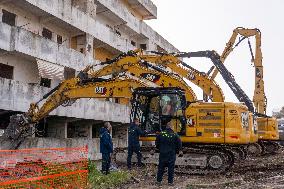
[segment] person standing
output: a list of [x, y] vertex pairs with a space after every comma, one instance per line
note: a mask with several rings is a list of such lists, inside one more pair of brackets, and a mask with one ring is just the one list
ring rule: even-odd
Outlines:
[[110, 136], [111, 128], [112, 128], [110, 123], [109, 122], [105, 122], [103, 127], [100, 130], [100, 151], [102, 155], [102, 168], [101, 172], [104, 174], [109, 174], [109, 171], [111, 159], [111, 153], [113, 153], [113, 145], [111, 135]]
[[133, 124], [132, 122], [130, 126], [128, 129], [128, 150], [127, 165], [128, 169], [131, 169], [131, 161], [133, 153], [136, 153], [137, 157], [138, 165], [140, 167], [143, 165], [141, 161], [142, 157], [139, 140], [139, 137], [145, 134], [146, 133], [142, 131], [140, 127], [139, 129], [139, 119], [135, 118]]
[[159, 134], [156, 139], [156, 146], [159, 151], [159, 162], [157, 176], [157, 184], [161, 186], [162, 179], [164, 172], [165, 168], [168, 167], [168, 183], [169, 185], [173, 185], [174, 175], [174, 169], [175, 165], [176, 155], [181, 149], [182, 145], [181, 141], [179, 137], [172, 129], [171, 123], [169, 121], [166, 125], [166, 129]]

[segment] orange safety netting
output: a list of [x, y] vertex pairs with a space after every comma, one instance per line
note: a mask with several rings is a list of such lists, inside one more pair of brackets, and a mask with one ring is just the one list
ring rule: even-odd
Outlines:
[[87, 147], [75, 148], [55, 148], [41, 149], [37, 148], [33, 149], [9, 150], [0, 150], [0, 189], [5, 188], [43, 188], [83, 188], [87, 185], [88, 169], [88, 148]]

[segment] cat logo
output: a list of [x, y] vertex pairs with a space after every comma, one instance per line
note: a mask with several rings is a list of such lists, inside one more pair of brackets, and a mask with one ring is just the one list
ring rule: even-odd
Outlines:
[[255, 116], [253, 116], [253, 132], [256, 134], [258, 132], [258, 128], [257, 117]]
[[190, 119], [192, 118], [188, 119], [187, 120], [187, 125], [192, 126], [196, 125], [195, 124], [195, 123], [194, 119]]
[[153, 74], [149, 73], [142, 73], [140, 76], [147, 80], [148, 80], [155, 83], [156, 82], [160, 79], [160, 76], [158, 75]]
[[249, 113], [247, 112], [241, 112], [241, 123], [243, 128], [248, 128], [249, 126]]
[[237, 115], [238, 112], [235, 110], [229, 110], [229, 113], [232, 115]]
[[194, 71], [190, 70], [187, 75], [187, 78], [190, 80], [195, 80], [195, 78]]
[[107, 87], [96, 87], [95, 89], [95, 93], [98, 94], [102, 94], [102, 95], [106, 94], [107, 89], [105, 88]]

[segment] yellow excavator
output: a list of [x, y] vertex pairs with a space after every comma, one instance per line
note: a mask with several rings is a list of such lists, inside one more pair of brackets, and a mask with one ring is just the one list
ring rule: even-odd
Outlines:
[[[129, 75], [146, 79], [153, 82], [160, 83], [160, 86], [165, 86], [165, 84], [161, 84], [160, 77], [159, 75], [166, 75], [172, 79], [177, 80], [177, 81], [169, 80], [168, 86], [180, 86], [180, 83], [184, 82], [183, 77], [191, 79], [199, 87], [206, 90], [212, 97], [211, 99], [216, 100], [224, 99], [222, 95], [222, 91], [216, 83], [208, 78], [205, 74], [201, 73], [193, 68], [186, 65], [190, 69], [187, 69], [179, 65], [181, 63], [185, 64], [172, 55], [168, 54], [145, 54], [141, 51], [137, 51], [123, 58], [119, 57], [111, 61], [102, 63], [105, 67], [96, 71], [89, 71], [89, 74], [95, 77], [107, 76], [111, 74], [116, 75], [120, 74], [124, 75], [129, 71]], [[223, 144], [224, 148], [229, 148], [235, 152], [240, 159], [244, 159], [246, 155], [246, 152], [244, 148], [239, 148], [241, 145], [247, 147], [247, 143], [256, 143], [257, 138], [250, 140], [251, 131], [253, 126], [253, 120], [252, 115], [248, 115], [248, 126], [242, 127], [235, 126], [240, 129], [236, 133], [241, 133], [240, 141], [234, 143], [235, 147], [230, 140], [221, 140], [217, 137], [213, 138], [214, 134], [211, 133], [217, 130], [215, 126], [211, 128], [205, 125], [204, 127], [193, 126], [190, 136], [187, 140], [189, 142], [193, 145], [200, 143], [210, 143]], [[181, 132], [183, 131], [180, 123], [173, 121], [177, 132]], [[159, 74], [144, 73], [147, 68], [159, 72]], [[210, 134], [203, 134], [197, 135], [197, 129], [201, 130], [203, 129]], [[225, 136], [230, 136], [230, 129], [224, 128]], [[187, 88], [185, 86], [185, 94], [190, 93], [192, 89], [188, 86]], [[211, 103], [203, 103], [211, 107], [218, 106], [218, 104]], [[175, 71], [175, 74], [167, 71], [164, 68], [170, 68]], [[152, 138], [147, 137], [140, 140], [143, 140], [155, 140]], [[195, 100], [191, 98], [185, 98], [191, 102]], [[218, 99], [215, 95], [219, 95]], [[218, 136], [217, 132], [214, 136]], [[166, 79], [163, 77], [162, 81]], [[229, 144], [228, 147], [224, 145]], [[162, 68], [158, 66], [164, 66]], [[195, 107], [191, 109], [197, 109]], [[212, 88], [214, 92], [212, 93]]]
[[[234, 29], [232, 35], [227, 43], [225, 48], [220, 58], [221, 62], [224, 63], [226, 59], [231, 53], [240, 43], [246, 39], [248, 40], [248, 44], [251, 56], [251, 61], [255, 68], [255, 86], [254, 91], [253, 102], [257, 116], [258, 130], [258, 134], [259, 144], [263, 147], [265, 152], [269, 153], [273, 153], [278, 150], [279, 146], [276, 142], [279, 138], [278, 126], [276, 118], [267, 116], [266, 114], [267, 100], [264, 89], [263, 70], [262, 60], [261, 39], [261, 34], [260, 30], [256, 28], [254, 29], [249, 29], [241, 27], [237, 27], [239, 28]], [[255, 37], [255, 52], [254, 54], [251, 46], [250, 37]], [[214, 80], [218, 73], [218, 69], [216, 67], [211, 76]], [[235, 41], [239, 35], [240, 37], [238, 42]]]
[[[110, 72], [115, 77], [108, 80], [92, 76], [91, 68], [89, 67], [78, 74], [76, 78], [63, 81], [36, 103], [31, 104], [29, 111], [24, 114], [12, 117], [9, 125], [4, 134], [6, 138], [11, 139], [10, 147], [15, 148], [23, 141], [31, 126], [30, 123], [35, 123], [46, 116], [53, 110], [61, 105], [68, 105], [80, 98], [130, 98], [132, 95], [130, 122], [135, 118], [140, 118], [143, 129], [147, 131], [147, 135], [140, 139], [146, 141], [154, 141], [156, 134], [163, 130], [166, 122], [171, 121], [175, 123], [175, 131], [180, 134], [181, 139], [184, 145], [182, 156], [177, 158], [177, 164], [181, 172], [192, 173], [218, 173], [223, 172], [231, 168], [234, 163], [234, 152], [238, 145], [246, 144], [249, 142], [247, 132], [249, 121], [249, 113], [248, 109], [245, 105], [238, 103], [220, 102], [216, 103], [200, 102], [192, 102], [188, 101], [184, 90], [180, 86], [170, 87], [164, 87], [167, 82], [161, 83], [159, 87], [148, 87], [145, 82], [132, 79], [123, 78]], [[120, 61], [124, 61], [130, 65], [133, 62], [146, 62], [145, 57], [141, 58], [135, 53], [129, 51], [110, 61], [103, 62], [105, 65]], [[143, 148], [145, 153], [145, 163], [153, 163], [157, 162], [157, 153], [149, 153], [148, 148]], [[169, 59], [177, 58], [172, 55], [163, 55], [161, 56], [151, 55], [149, 61], [150, 62], [169, 61]], [[169, 111], [165, 111], [166, 107], [171, 107]], [[156, 61], [152, 58], [156, 56]], [[227, 147], [231, 144], [232, 148]], [[45, 101], [40, 105], [44, 99]]]
[[[167, 74], [171, 76], [176, 75], [182, 79], [183, 78], [187, 79], [192, 82], [204, 91], [204, 101], [206, 102], [210, 101], [217, 102], [224, 102], [224, 98], [222, 90], [212, 77], [208, 77], [207, 74], [200, 72], [187, 64], [178, 59], [179, 53], [174, 53], [170, 55], [169, 54], [165, 54], [158, 52], [151, 52], [157, 55], [152, 56], [144, 55], [141, 51], [139, 57], [145, 61], [150, 61], [155, 62], [155, 64], [171, 70], [174, 73], [165, 72]], [[249, 145], [247, 145], [247, 149], [250, 154], [257, 155], [263, 152], [262, 147], [257, 143], [258, 139], [258, 126], [256, 121], [256, 117], [251, 113], [249, 115], [249, 123], [247, 129], [246, 127], [247, 132], [246, 132], [249, 137]], [[204, 57], [209, 58], [212, 54], [219, 55], [213, 51], [201, 51], [199, 52], [192, 52], [190, 57]], [[237, 93], [239, 93], [239, 98], [241, 102], [245, 102], [246, 104], [253, 105], [248, 103], [249, 102], [248, 98], [239, 86]], [[223, 78], [228, 82], [232, 82], [238, 86], [236, 82], [234, 81], [233, 77], [228, 77], [223, 74]], [[210, 58], [214, 64], [219, 64], [219, 63], [216, 58]], [[222, 72], [227, 74], [231, 74], [226, 68], [222, 68]], [[157, 70], [164, 73], [164, 70]], [[184, 58], [184, 53], [182, 55]], [[158, 61], [156, 60], [161, 59]]]
[[[150, 54], [145, 55], [142, 51], [139, 51], [121, 59], [118, 58], [108, 63], [109, 65], [105, 66], [104, 68], [97, 71], [90, 72], [90, 75], [97, 77], [105, 76], [111, 73], [116, 75], [120, 73], [129, 72], [133, 75], [138, 76], [143, 76], [143, 67], [153, 69], [159, 72], [164, 75], [169, 75], [172, 79], [177, 79], [178, 83], [172, 82], [171, 86], [176, 86], [185, 78], [189, 79], [200, 88], [205, 90], [211, 96], [211, 100], [215, 100], [216, 101], [224, 99], [222, 91], [218, 85], [213, 80], [206, 77], [206, 74], [201, 73], [195, 69], [189, 66], [173, 55], [153, 52], [157, 54], [148, 55]], [[247, 140], [242, 139], [238, 144], [245, 144], [249, 143], [254, 147], [257, 141], [257, 126], [252, 114], [249, 114], [249, 119], [248, 127], [243, 127], [242, 131], [244, 136], [247, 135]], [[192, 143], [197, 143], [204, 142], [209, 139], [207, 135], [200, 136], [195, 136], [196, 131], [191, 131], [192, 136], [189, 141]], [[258, 144], [255, 148], [249, 150], [250, 153], [257, 154], [261, 153], [261, 148]], [[157, 76], [146, 73], [148, 79], [149, 77], [151, 81], [156, 80]], [[171, 73], [162, 68], [165, 68], [169, 68], [175, 73]], [[230, 142], [231, 141], [226, 141], [225, 144]], [[188, 99], [186, 100], [192, 101], [192, 99]], [[159, 66], [164, 66], [161, 68], [157, 66]], [[212, 138], [210, 142], [214, 141]], [[214, 92], [212, 94], [212, 88]], [[212, 103], [211, 106], [215, 106]]]

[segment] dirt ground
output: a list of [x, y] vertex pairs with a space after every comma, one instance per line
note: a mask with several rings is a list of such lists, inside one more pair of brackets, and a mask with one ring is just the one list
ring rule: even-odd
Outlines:
[[232, 170], [224, 174], [216, 175], [208, 175], [204, 176], [192, 175], [175, 175], [175, 185], [170, 187], [167, 184], [167, 178], [168, 177], [164, 176], [163, 185], [159, 187], [155, 184], [156, 172], [156, 167], [146, 167], [141, 170], [141, 169], [134, 168], [131, 172], [133, 176], [132, 180], [128, 183], [120, 187], [121, 189], [132, 188], [148, 188], [152, 189], [157, 188], [167, 188], [180, 189], [184, 188], [188, 189], [203, 188], [234, 188], [239, 189], [262, 188], [260, 189], [267, 188], [284, 188], [284, 149], [281, 149], [279, 153], [275, 155], [269, 155], [257, 157], [249, 157], [243, 162], [236, 163]]

